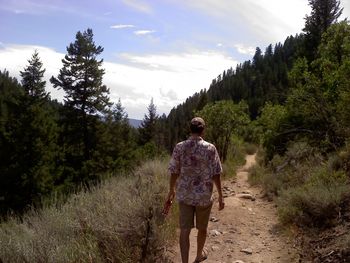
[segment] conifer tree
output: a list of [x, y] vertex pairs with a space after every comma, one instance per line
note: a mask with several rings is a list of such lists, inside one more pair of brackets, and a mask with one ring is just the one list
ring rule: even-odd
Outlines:
[[303, 30], [305, 33], [305, 48], [306, 56], [309, 62], [315, 59], [318, 47], [321, 41], [322, 34], [327, 31], [327, 30], [333, 23], [337, 22], [337, 19], [342, 15], [343, 8], [340, 8], [340, 0], [309, 0], [309, 5], [311, 8], [311, 14], [305, 17], [305, 26]]
[[83, 145], [84, 159], [87, 160], [91, 157], [91, 149], [93, 148], [94, 132], [92, 129], [92, 123], [95, 119], [89, 116], [105, 112], [109, 104], [109, 89], [102, 83], [104, 72], [102, 68], [103, 59], [99, 60], [97, 58], [103, 51], [102, 46], [96, 46], [94, 42], [92, 29], [88, 29], [82, 33], [79, 31], [76, 35], [76, 40], [67, 47], [67, 54], [62, 61], [63, 65], [57, 78], [53, 77], [50, 80], [54, 87], [65, 90], [65, 105], [74, 111], [73, 116], [75, 122], [79, 123], [79, 127], [74, 127], [78, 129], [76, 136], [77, 138], [81, 137], [83, 140]]
[[58, 130], [56, 116], [54, 109], [50, 105], [49, 95], [45, 90], [46, 81], [43, 80], [45, 69], [42, 69], [43, 65], [40, 60], [38, 52], [36, 50], [29, 61], [29, 65], [20, 73], [22, 77], [22, 85], [26, 94], [22, 99], [22, 110], [18, 117], [20, 125], [17, 131], [16, 145], [19, 146], [18, 159], [22, 174], [26, 176], [26, 180], [23, 180], [21, 184], [23, 197], [28, 203], [38, 201], [42, 196], [50, 193], [54, 185], [54, 177], [58, 177], [56, 171], [56, 167], [55, 163], [58, 150], [57, 142]]
[[30, 60], [28, 60], [29, 66], [25, 67], [24, 71], [20, 71], [20, 74], [22, 78], [22, 85], [28, 95], [33, 97], [34, 98], [43, 99], [48, 97], [48, 93], [45, 90], [46, 81], [43, 80], [45, 69], [42, 69], [43, 64], [40, 60], [38, 51], [36, 49]]
[[144, 114], [144, 118], [139, 129], [140, 135], [140, 140], [141, 144], [144, 144], [148, 142], [154, 141], [156, 135], [157, 121], [159, 117], [156, 110], [156, 107], [153, 102], [153, 98], [152, 98], [150, 103], [148, 107], [147, 106], [148, 114]]

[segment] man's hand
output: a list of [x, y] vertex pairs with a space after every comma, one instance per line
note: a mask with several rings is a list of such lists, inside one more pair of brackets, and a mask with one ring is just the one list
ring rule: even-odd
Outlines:
[[167, 199], [168, 202], [172, 202], [173, 198], [174, 200], [175, 194], [175, 190], [170, 190], [168, 194]]
[[162, 213], [165, 218], [168, 214], [170, 209], [175, 195], [175, 191], [171, 190], [172, 191], [169, 191], [167, 199], [164, 204]]
[[224, 200], [222, 196], [219, 196], [219, 200], [218, 198], [219, 204], [219, 211], [224, 209], [225, 205]]

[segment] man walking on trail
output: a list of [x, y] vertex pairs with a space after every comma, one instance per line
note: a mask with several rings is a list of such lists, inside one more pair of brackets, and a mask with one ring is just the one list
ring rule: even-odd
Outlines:
[[198, 229], [197, 242], [197, 255], [194, 263], [201, 262], [207, 259], [207, 252], [203, 250], [206, 239], [208, 222], [213, 202], [212, 196], [213, 188], [213, 184], [215, 184], [219, 195], [219, 211], [224, 208], [220, 177], [222, 170], [220, 159], [214, 145], [203, 140], [201, 136], [203, 135], [205, 124], [204, 120], [200, 117], [196, 117], [191, 120], [190, 126], [191, 136], [186, 140], [177, 144], [174, 149], [169, 166], [169, 171], [171, 175], [170, 182], [170, 190], [168, 196], [168, 203], [172, 200], [175, 195], [175, 185], [176, 187], [176, 198], [179, 204], [180, 218], [180, 246], [182, 262], [188, 263], [190, 242], [189, 237], [191, 230], [194, 226]]

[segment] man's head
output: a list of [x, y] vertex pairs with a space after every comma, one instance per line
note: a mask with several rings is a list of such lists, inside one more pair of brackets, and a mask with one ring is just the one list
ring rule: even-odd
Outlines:
[[201, 135], [203, 132], [205, 127], [205, 123], [203, 119], [199, 117], [196, 117], [192, 119], [190, 123], [190, 130], [192, 134], [196, 134]]

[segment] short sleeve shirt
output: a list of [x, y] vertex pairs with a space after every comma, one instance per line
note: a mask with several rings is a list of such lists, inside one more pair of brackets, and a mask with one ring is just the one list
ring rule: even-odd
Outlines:
[[169, 172], [172, 174], [179, 174], [176, 189], [176, 198], [178, 202], [182, 202], [189, 205], [198, 206], [205, 206], [211, 204], [212, 200], [213, 184], [213, 176], [222, 173], [222, 167], [218, 153], [214, 145], [204, 140], [200, 137], [191, 136], [189, 139], [179, 143], [175, 146], [169, 165]]

